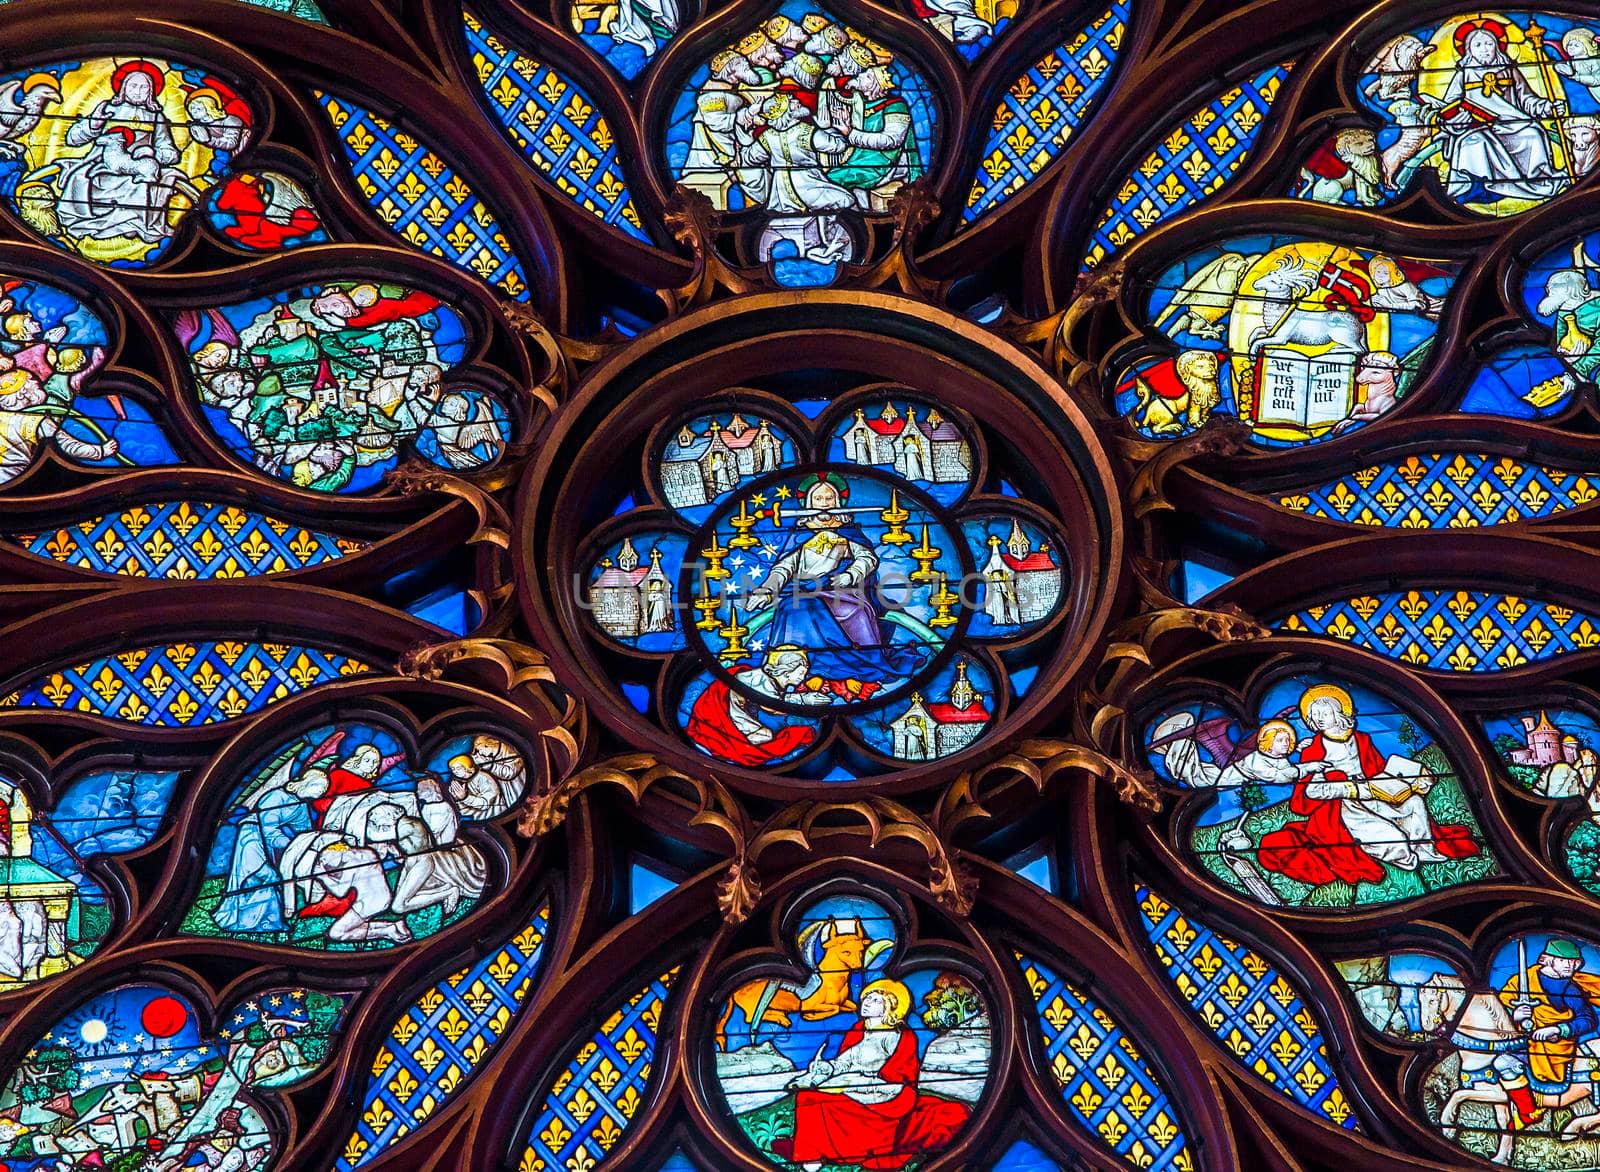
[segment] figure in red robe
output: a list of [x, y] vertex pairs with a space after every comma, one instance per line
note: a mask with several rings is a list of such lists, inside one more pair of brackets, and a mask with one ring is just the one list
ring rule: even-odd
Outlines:
[[214, 198], [214, 211], [231, 215], [235, 222], [223, 225], [222, 230], [233, 241], [251, 249], [271, 251], [293, 246], [319, 234], [323, 228], [315, 209], [305, 202], [303, 193], [290, 190], [269, 176], [247, 173], [228, 178]]
[[[1339, 880], [1351, 885], [1382, 882], [1386, 876], [1385, 863], [1413, 872], [1421, 865], [1474, 856], [1480, 848], [1465, 825], [1434, 823], [1424, 801], [1435, 780], [1418, 762], [1396, 756], [1386, 758], [1367, 733], [1357, 730], [1353, 704], [1347, 692], [1332, 685], [1320, 685], [1308, 691], [1301, 703], [1302, 716], [1314, 735], [1300, 748], [1301, 765], [1323, 764], [1320, 778], [1308, 777], [1294, 785], [1289, 807], [1303, 818], [1263, 836], [1256, 858], [1265, 869], [1316, 887]], [[1373, 790], [1376, 780], [1388, 796]]]
[[[742, 692], [733, 690], [724, 679], [713, 679], [693, 705], [684, 730], [692, 742], [707, 754], [735, 765], [754, 767], [782, 759], [815, 741], [818, 729], [807, 725], [792, 725], [773, 730], [759, 720], [760, 705]], [[809, 678], [809, 658], [803, 650], [784, 645], [771, 651], [762, 664], [738, 664], [730, 670], [750, 691], [790, 704], [810, 706], [829, 705], [834, 692], [828, 682]]]
[[825, 1060], [820, 1054], [789, 1084], [796, 1087], [794, 1137], [773, 1143], [774, 1154], [810, 1169], [829, 1164], [853, 1165], [867, 1170], [900, 1170], [915, 1158], [944, 1149], [969, 1119], [970, 1109], [961, 1102], [917, 1093], [920, 1063], [916, 1036], [902, 1024], [912, 1002], [909, 990], [899, 981], [885, 979], [869, 983], [860, 997], [860, 1020], [848, 1031], [835, 1058]]

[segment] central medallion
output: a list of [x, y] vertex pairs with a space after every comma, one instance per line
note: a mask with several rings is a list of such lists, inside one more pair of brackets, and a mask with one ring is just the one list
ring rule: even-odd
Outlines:
[[821, 469], [764, 480], [730, 498], [703, 532], [693, 592], [694, 637], [729, 677], [732, 688], [764, 705], [800, 712], [882, 703], [928, 673], [961, 623], [958, 592], [972, 567], [961, 538], [946, 525], [933, 505], [904, 478]]

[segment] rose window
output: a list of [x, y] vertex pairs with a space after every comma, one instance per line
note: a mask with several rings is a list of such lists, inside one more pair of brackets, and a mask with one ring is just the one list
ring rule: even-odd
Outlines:
[[1600, 19], [1592, 11], [1343, 0], [175, 0], [163, 6], [10, 2], [0, 50], [0, 1167], [15, 1172], [386, 1172], [1304, 1172], [1600, 1169], [1600, 217]]

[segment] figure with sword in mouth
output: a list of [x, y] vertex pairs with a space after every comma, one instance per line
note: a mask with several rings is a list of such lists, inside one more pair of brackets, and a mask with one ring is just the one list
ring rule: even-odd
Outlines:
[[791, 516], [796, 521], [762, 580], [745, 598], [750, 616], [773, 609], [768, 645], [802, 648], [808, 654], [810, 671], [822, 688], [846, 701], [864, 699], [916, 672], [928, 661], [925, 648], [891, 643], [892, 631], [884, 616], [878, 586], [879, 553], [852, 516], [858, 512], [882, 513], [881, 507], [853, 508], [848, 505], [849, 486], [841, 476], [826, 472], [808, 477], [799, 485], [803, 508], [785, 510], [780, 499], [770, 510], [775, 529]]

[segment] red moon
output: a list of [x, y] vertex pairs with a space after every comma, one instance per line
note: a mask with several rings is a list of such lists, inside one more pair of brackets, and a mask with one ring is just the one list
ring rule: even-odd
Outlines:
[[184, 1027], [188, 1019], [188, 1011], [181, 1002], [171, 996], [160, 996], [147, 1003], [141, 1014], [141, 1023], [145, 1031], [153, 1037], [171, 1037]]

